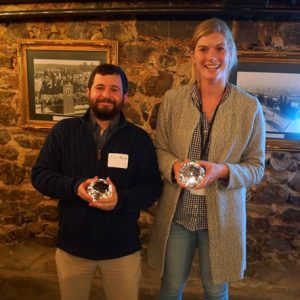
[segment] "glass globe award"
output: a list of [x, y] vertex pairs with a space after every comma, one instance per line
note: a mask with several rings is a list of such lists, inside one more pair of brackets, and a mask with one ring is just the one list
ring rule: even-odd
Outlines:
[[96, 202], [104, 198], [108, 198], [112, 196], [112, 185], [107, 182], [107, 181], [103, 179], [99, 179], [95, 181], [92, 181], [89, 185], [87, 189], [88, 194], [93, 198], [93, 202]]
[[188, 189], [192, 189], [198, 185], [204, 179], [205, 175], [205, 170], [200, 164], [195, 161], [190, 161], [186, 163], [185, 163], [179, 171], [179, 178], [180, 182], [184, 184]]

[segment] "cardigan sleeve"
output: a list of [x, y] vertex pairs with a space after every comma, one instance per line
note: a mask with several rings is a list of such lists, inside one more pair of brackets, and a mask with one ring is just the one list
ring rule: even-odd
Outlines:
[[253, 121], [252, 129], [249, 133], [249, 139], [247, 144], [243, 152], [239, 163], [235, 163], [225, 162], [229, 169], [229, 179], [226, 186], [221, 184], [220, 183], [220, 187], [229, 189], [236, 188], [249, 187], [254, 184], [257, 184], [262, 178], [264, 174], [265, 156], [265, 124], [263, 112], [261, 105], [257, 102], [257, 108], [254, 114]]
[[168, 98], [169, 93], [167, 92], [160, 105], [157, 121], [157, 126], [155, 134], [156, 134], [155, 143], [159, 164], [160, 171], [164, 179], [168, 180], [169, 182], [173, 183], [172, 177], [172, 173], [173, 165], [179, 158], [174, 155], [170, 148], [169, 143], [169, 132], [168, 132], [170, 125], [171, 112], [170, 111], [171, 105], [169, 97]]

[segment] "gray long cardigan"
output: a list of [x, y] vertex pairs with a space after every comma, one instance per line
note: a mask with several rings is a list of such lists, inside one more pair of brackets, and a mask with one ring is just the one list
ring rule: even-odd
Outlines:
[[[256, 98], [244, 92], [232, 84], [229, 96], [220, 106], [213, 127], [208, 161], [219, 163], [226, 163], [230, 170], [228, 185], [224, 186], [221, 182], [215, 182], [207, 188], [206, 195], [211, 270], [214, 283], [238, 280], [242, 278], [246, 267], [246, 188], [260, 181], [264, 173], [265, 149], [265, 129], [263, 112], [260, 104]], [[153, 229], [148, 251], [148, 261], [162, 276], [163, 272], [165, 251], [171, 224], [175, 211], [181, 187], [171, 182], [171, 170], [174, 162], [179, 159], [186, 159], [194, 130], [199, 120], [199, 112], [191, 100], [191, 86], [187, 85], [167, 92], [160, 106], [158, 117], [158, 124], [156, 132], [156, 142], [159, 165], [164, 181], [164, 189], [158, 204], [158, 209], [154, 219]]]

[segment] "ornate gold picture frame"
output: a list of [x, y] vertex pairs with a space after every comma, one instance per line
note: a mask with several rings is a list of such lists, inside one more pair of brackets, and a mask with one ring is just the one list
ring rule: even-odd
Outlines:
[[18, 40], [18, 49], [17, 51], [20, 83], [21, 99], [21, 117], [20, 124], [23, 128], [42, 129], [49, 129], [58, 121], [64, 118], [79, 116], [83, 114], [87, 108], [87, 82], [90, 74], [95, 67], [101, 63], [118, 63], [118, 45], [117, 41], [105, 40], [98, 41], [60, 40]]

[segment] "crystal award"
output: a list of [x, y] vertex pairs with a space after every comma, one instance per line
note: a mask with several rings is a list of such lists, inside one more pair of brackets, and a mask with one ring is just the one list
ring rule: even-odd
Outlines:
[[96, 202], [104, 198], [108, 198], [112, 196], [112, 185], [107, 182], [107, 181], [103, 179], [99, 179], [95, 181], [92, 181], [89, 185], [87, 189], [88, 194], [93, 198], [93, 202]]
[[185, 163], [179, 171], [179, 178], [180, 182], [184, 184], [188, 189], [192, 189], [198, 185], [204, 179], [205, 175], [205, 170], [200, 164], [195, 161], [190, 161], [186, 163]]

